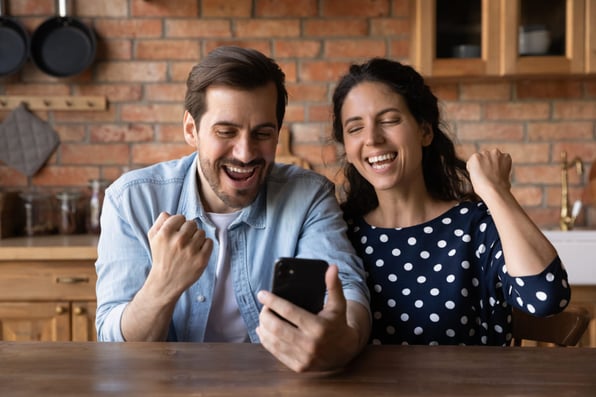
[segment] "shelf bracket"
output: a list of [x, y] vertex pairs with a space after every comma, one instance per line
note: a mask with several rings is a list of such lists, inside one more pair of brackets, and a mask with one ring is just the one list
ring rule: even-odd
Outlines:
[[31, 110], [46, 110], [75, 111], [103, 111], [107, 109], [107, 100], [105, 96], [14, 96], [0, 96], [0, 110], [11, 110], [23, 103]]

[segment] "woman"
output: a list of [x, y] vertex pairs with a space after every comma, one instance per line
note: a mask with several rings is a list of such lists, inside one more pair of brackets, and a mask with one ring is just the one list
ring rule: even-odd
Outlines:
[[567, 276], [555, 249], [525, 213], [510, 191], [511, 157], [495, 149], [474, 154], [466, 163], [457, 157], [453, 143], [441, 127], [437, 100], [420, 75], [412, 68], [391, 60], [376, 58], [360, 65], [352, 65], [348, 74], [340, 79], [333, 96], [333, 138], [344, 146], [345, 154], [345, 200], [342, 205], [349, 225], [349, 237], [365, 263], [372, 296], [371, 307], [373, 314], [372, 343], [391, 344], [432, 344], [507, 345], [511, 342], [511, 306], [541, 317], [564, 310], [570, 298]]

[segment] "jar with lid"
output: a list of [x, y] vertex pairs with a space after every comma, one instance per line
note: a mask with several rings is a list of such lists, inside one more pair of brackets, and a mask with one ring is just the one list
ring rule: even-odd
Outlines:
[[53, 219], [53, 207], [50, 193], [35, 189], [31, 189], [20, 192], [19, 195], [23, 203], [25, 215], [24, 234], [28, 236], [34, 236], [51, 234], [55, 232], [55, 225]]
[[80, 230], [79, 226], [81, 215], [80, 216], [79, 205], [80, 193], [76, 191], [64, 191], [56, 194], [56, 198], [58, 201], [58, 210], [57, 214], [58, 222], [58, 229], [60, 234], [77, 234]]
[[100, 220], [101, 210], [103, 203], [105, 190], [110, 182], [104, 179], [93, 179], [89, 181], [90, 196], [87, 211], [86, 224], [87, 232], [97, 234], [100, 232]]

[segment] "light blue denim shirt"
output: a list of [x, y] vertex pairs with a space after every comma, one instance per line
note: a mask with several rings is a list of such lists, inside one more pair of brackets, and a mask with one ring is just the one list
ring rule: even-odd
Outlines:
[[[203, 342], [212, 300], [218, 249], [215, 227], [206, 215], [198, 195], [197, 172], [197, 153], [186, 157], [126, 173], [113, 183], [106, 191], [101, 218], [101, 229], [96, 266], [98, 278], [96, 286], [98, 304], [96, 322], [98, 341], [124, 341], [120, 326], [122, 311], [143, 285], [152, 265], [151, 254], [147, 233], [162, 210], [172, 214], [182, 214], [188, 219], [194, 219], [214, 242], [213, 250], [207, 267], [197, 282], [184, 292], [176, 304], [167, 340]], [[252, 342], [259, 342], [255, 330], [262, 305], [255, 299], [258, 290], [270, 290], [275, 260], [279, 257], [319, 258], [338, 265], [346, 299], [356, 301], [369, 308], [369, 296], [362, 264], [346, 236], [347, 228], [335, 197], [333, 184], [321, 175], [295, 166], [276, 164], [264, 187], [254, 202], [243, 210], [228, 228], [230, 249], [230, 259], [235, 297]]]

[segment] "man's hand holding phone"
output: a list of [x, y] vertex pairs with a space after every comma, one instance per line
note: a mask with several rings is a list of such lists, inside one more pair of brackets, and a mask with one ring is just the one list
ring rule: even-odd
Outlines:
[[291, 369], [297, 372], [312, 371], [325, 371], [338, 368], [346, 363], [360, 350], [361, 344], [360, 336], [363, 332], [367, 335], [369, 331], [353, 328], [348, 322], [347, 305], [336, 265], [329, 265], [325, 273], [324, 279], [327, 292], [327, 299], [322, 310], [315, 314], [296, 305], [287, 300], [267, 291], [260, 291], [257, 298], [264, 306], [259, 316], [260, 323], [256, 331], [263, 346], [279, 360]]

